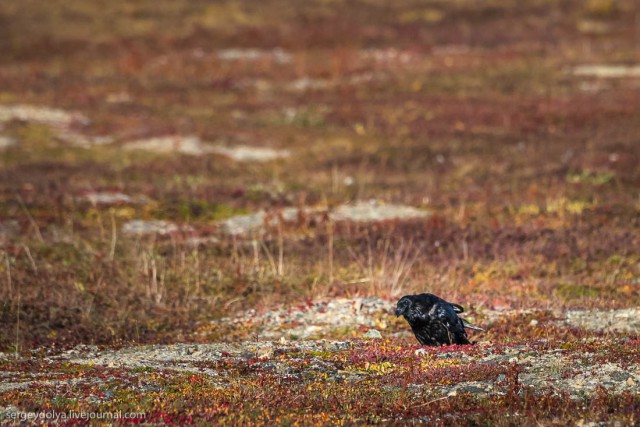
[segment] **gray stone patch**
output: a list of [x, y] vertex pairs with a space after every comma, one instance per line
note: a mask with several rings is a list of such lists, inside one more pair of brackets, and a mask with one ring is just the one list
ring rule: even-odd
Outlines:
[[[538, 309], [516, 309], [498, 307], [494, 309], [484, 308], [478, 311], [481, 312], [485, 323], [491, 325], [499, 319], [503, 317], [508, 317], [517, 315], [532, 314], [543, 314], [548, 312], [548, 310]], [[562, 317], [564, 313], [558, 312], [553, 314], [558, 317]], [[535, 326], [534, 324], [529, 326]]]
[[572, 74], [576, 76], [606, 78], [635, 78], [640, 77], [640, 66], [614, 65], [608, 65], [604, 64], [602, 65], [584, 65], [573, 68]]
[[154, 345], [130, 347], [117, 350], [107, 350], [99, 352], [67, 352], [50, 359], [67, 360], [72, 363], [88, 365], [92, 364], [110, 367], [121, 367], [132, 368], [147, 367], [183, 370], [196, 362], [217, 361], [223, 359], [232, 359], [243, 360], [254, 358], [266, 360], [271, 358], [276, 349], [287, 351], [338, 351], [349, 347], [349, 343], [338, 341], [315, 341], [297, 342], [293, 344], [266, 342], [255, 342], [202, 344], [188, 344]]
[[351, 85], [359, 85], [386, 79], [386, 75], [379, 73], [366, 72], [366, 73], [355, 74], [339, 79], [334, 79], [332, 80], [307, 77], [303, 77], [287, 83], [284, 87], [285, 90], [296, 92], [304, 92], [314, 90], [327, 90], [342, 85], [350, 86]]
[[374, 329], [369, 329], [363, 336], [363, 338], [368, 339], [382, 339], [382, 335], [378, 330]]
[[190, 231], [190, 227], [180, 227], [172, 222], [161, 220], [132, 220], [122, 225], [122, 231], [124, 234], [135, 235], [151, 235], [155, 234], [164, 235], [171, 234], [180, 231]]
[[319, 336], [338, 328], [365, 326], [385, 330], [388, 326], [386, 318], [395, 306], [395, 302], [375, 297], [357, 297], [352, 299], [344, 298], [337, 298], [303, 305], [272, 310], [264, 313], [258, 313], [254, 310], [249, 310], [242, 316], [231, 319], [227, 318], [221, 319], [217, 323], [250, 323], [261, 326], [260, 338], [269, 339], [283, 339], [287, 337], [294, 337], [302, 339]]
[[320, 79], [308, 77], [304, 77], [290, 82], [284, 87], [288, 90], [299, 92], [302, 92], [312, 90], [321, 90], [330, 88], [335, 86], [335, 82], [325, 79]]
[[318, 209], [310, 208], [296, 208], [290, 207], [269, 212], [261, 211], [251, 214], [239, 215], [223, 220], [220, 224], [221, 229], [224, 233], [232, 235], [245, 235], [255, 233], [260, 234], [265, 232], [267, 227], [277, 226], [280, 221], [287, 223], [295, 222], [300, 215], [309, 215], [318, 212]]
[[500, 391], [498, 387], [494, 383], [485, 381], [468, 381], [459, 383], [451, 387], [442, 388], [441, 393], [446, 395], [448, 397], [453, 397], [463, 393], [467, 393], [472, 394], [479, 398], [484, 398], [493, 395], [504, 395], [505, 391]]
[[301, 208], [291, 207], [270, 211], [261, 211], [251, 214], [238, 215], [219, 222], [222, 232], [233, 235], [264, 234], [268, 227], [277, 226], [279, 221], [286, 223], [293, 223], [301, 217], [307, 218], [314, 215], [321, 217], [327, 216], [332, 221], [372, 222], [390, 220], [404, 220], [428, 217], [431, 213], [425, 210], [403, 205], [385, 204], [372, 200], [372, 201], [341, 205], [330, 211], [326, 208], [320, 207], [307, 207]]
[[143, 204], [148, 203], [149, 199], [144, 196], [130, 196], [120, 192], [90, 192], [84, 195], [79, 199], [85, 200], [92, 204], [97, 205], [131, 204]]
[[424, 218], [429, 216], [431, 212], [424, 210], [415, 208], [410, 206], [390, 204], [384, 204], [375, 200], [363, 202], [358, 202], [354, 204], [343, 205], [339, 206], [329, 214], [331, 219], [335, 221], [353, 221], [357, 222], [380, 221], [399, 219], [409, 219]]
[[545, 390], [550, 389], [560, 392], [567, 392], [574, 398], [579, 398], [592, 394], [599, 385], [612, 392], [619, 393], [628, 390], [636, 392], [640, 389], [638, 381], [640, 373], [640, 365], [634, 364], [624, 367], [615, 363], [592, 363], [587, 352], [581, 362], [574, 359], [566, 351], [559, 349], [546, 351], [532, 350], [524, 346], [516, 346], [502, 355], [491, 354], [481, 357], [476, 361], [483, 363], [514, 363], [522, 366], [522, 372], [517, 376], [522, 385], [535, 390]]
[[3, 392], [2, 393], [11, 391], [15, 390], [26, 389], [30, 387], [34, 382], [35, 381], [26, 381], [22, 382], [6, 382], [0, 383], [0, 392]]
[[76, 132], [67, 129], [63, 129], [56, 134], [58, 138], [63, 141], [79, 147], [90, 148], [96, 146], [100, 146], [110, 144], [114, 142], [114, 138], [110, 136], [91, 136]]
[[266, 212], [261, 211], [253, 214], [238, 215], [224, 220], [220, 223], [221, 229], [224, 232], [231, 235], [245, 235], [262, 229], [265, 224]]
[[4, 136], [0, 135], [0, 150], [8, 148], [16, 145], [17, 141], [13, 138], [6, 136]]
[[[45, 360], [54, 360], [89, 366], [97, 365], [113, 368], [122, 368], [129, 369], [144, 368], [182, 372], [192, 372], [207, 375], [211, 384], [217, 387], [228, 387], [230, 373], [202, 366], [208, 362], [216, 362], [221, 360], [237, 363], [243, 363], [253, 359], [260, 364], [260, 368], [266, 371], [272, 371], [285, 378], [302, 378], [302, 373], [286, 361], [276, 357], [276, 351], [288, 353], [301, 353], [303, 358], [309, 352], [334, 352], [348, 349], [352, 343], [341, 341], [301, 341], [290, 344], [282, 340], [278, 342], [245, 342], [233, 344], [224, 343], [206, 344], [191, 344], [153, 345], [130, 347], [117, 350], [105, 350], [101, 351], [83, 345], [63, 353], [45, 358]], [[307, 373], [312, 375], [323, 374], [324, 379], [334, 381], [349, 379], [335, 365], [315, 356], [311, 356], [313, 364]], [[25, 388], [34, 383], [52, 385], [65, 385], [63, 381], [52, 380], [48, 378], [42, 378], [38, 381], [9, 383], [8, 389]], [[144, 384], [139, 381], [137, 387], [147, 391], [157, 387], [152, 384]], [[100, 382], [104, 380], [97, 378], [81, 378], [76, 381]]]
[[[525, 372], [519, 375], [519, 379], [525, 385], [540, 390], [550, 388], [561, 391], [567, 392], [574, 398], [579, 398], [588, 395], [593, 395], [597, 387], [601, 386], [610, 391], [618, 393], [628, 390], [637, 392], [640, 381], [640, 365], [636, 364], [625, 367], [612, 363], [576, 366], [574, 361], [554, 361], [555, 355], [545, 355], [541, 357], [538, 356], [531, 366], [526, 368]], [[562, 366], [560, 373], [558, 369], [558, 364]]]
[[279, 150], [266, 147], [256, 147], [245, 145], [236, 145], [232, 146], [222, 145], [213, 145], [202, 142], [200, 138], [196, 136], [167, 136], [155, 137], [129, 142], [124, 145], [124, 149], [129, 150], [139, 150], [150, 151], [158, 153], [177, 153], [189, 155], [217, 154], [226, 156], [236, 161], [269, 161], [277, 159], [289, 157], [291, 153], [287, 150]]
[[[593, 395], [597, 387], [601, 386], [613, 393], [621, 393], [625, 391], [640, 392], [640, 365], [636, 363], [624, 367], [615, 363], [594, 363], [587, 352], [582, 359], [575, 359], [575, 355], [561, 349], [554, 349], [546, 351], [522, 345], [511, 347], [500, 353], [493, 353], [490, 345], [481, 342], [482, 354], [472, 355], [455, 352], [438, 354], [437, 358], [453, 358], [464, 365], [474, 363], [504, 366], [508, 364], [516, 364], [519, 368], [518, 381], [523, 389], [536, 393], [550, 390], [555, 393], [568, 393], [571, 398], [578, 399]], [[494, 381], [468, 381], [436, 388], [441, 396], [448, 397], [468, 393], [481, 397], [505, 393], [505, 375], [501, 375]], [[421, 392], [432, 387], [427, 384], [414, 384], [412, 387]], [[430, 352], [420, 350], [416, 351], [416, 357], [429, 357]]]
[[129, 150], [139, 150], [150, 151], [160, 153], [178, 153], [190, 155], [199, 155], [207, 153], [211, 151], [211, 147], [206, 146], [198, 137], [192, 136], [162, 136], [138, 140], [124, 144], [124, 149]]
[[249, 61], [272, 60], [280, 64], [290, 63], [292, 59], [292, 55], [283, 49], [281, 48], [276, 48], [269, 50], [251, 48], [247, 49], [233, 48], [228, 49], [217, 50], [216, 55], [218, 59], [228, 61]]
[[89, 124], [89, 119], [81, 113], [72, 112], [68, 112], [64, 110], [45, 107], [26, 105], [0, 105], [0, 122], [9, 122], [15, 120], [40, 123], [60, 127], [68, 127], [74, 123], [85, 124]]
[[[91, 136], [80, 133], [72, 129], [73, 125], [87, 126], [91, 121], [83, 114], [76, 112], [69, 112], [64, 110], [38, 106], [24, 105], [20, 105], [4, 106], [0, 105], [0, 123], [15, 121], [22, 121], [42, 124], [51, 127], [58, 139], [76, 146], [88, 148], [95, 146], [109, 144], [113, 142], [114, 138], [110, 136]], [[3, 148], [2, 137], [0, 137], [0, 148]]]
[[568, 311], [566, 314], [566, 322], [573, 326], [595, 331], [620, 332], [636, 334], [640, 333], [640, 309], [636, 308], [628, 308], [630, 309], [610, 310], [580, 310]]
[[257, 147], [242, 145], [236, 145], [234, 146], [213, 146], [208, 150], [213, 153], [224, 155], [236, 161], [252, 161], [263, 162], [290, 157], [290, 150], [281, 150], [264, 147]]

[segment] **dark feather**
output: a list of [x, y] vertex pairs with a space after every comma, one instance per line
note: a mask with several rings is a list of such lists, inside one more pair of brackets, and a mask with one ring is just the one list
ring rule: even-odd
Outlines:
[[481, 328], [471, 325], [457, 316], [465, 310], [459, 305], [450, 303], [432, 294], [424, 293], [424, 294], [404, 296], [398, 301], [396, 311], [397, 316], [401, 315], [406, 319], [419, 342], [423, 345], [429, 345], [433, 346], [455, 344], [470, 344], [464, 327], [476, 330], [483, 330]]
[[469, 324], [468, 322], [463, 319], [462, 320], [463, 326], [466, 328], [472, 329], [473, 330], [484, 331], [486, 330], [482, 328], [474, 325]]
[[456, 313], [460, 313], [464, 312], [464, 308], [461, 306], [457, 304], [451, 303], [449, 303], [453, 308]]

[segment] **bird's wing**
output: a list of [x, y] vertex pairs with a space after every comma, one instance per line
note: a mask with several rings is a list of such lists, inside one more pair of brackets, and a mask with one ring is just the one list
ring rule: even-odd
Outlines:
[[453, 309], [456, 313], [460, 313], [464, 312], [464, 308], [461, 306], [457, 304], [452, 303], [448, 303], [453, 307]]
[[438, 303], [433, 305], [432, 309], [429, 311], [430, 319], [433, 322], [438, 323], [445, 327], [448, 330], [463, 330], [463, 327], [458, 328], [459, 319], [456, 313], [456, 310], [454, 306], [448, 303]]
[[455, 315], [452, 308], [447, 304], [443, 304], [440, 302], [428, 302], [426, 303], [422, 302], [417, 304], [415, 312], [417, 314], [417, 318], [424, 322], [433, 322], [442, 321], [448, 319], [451, 315]]

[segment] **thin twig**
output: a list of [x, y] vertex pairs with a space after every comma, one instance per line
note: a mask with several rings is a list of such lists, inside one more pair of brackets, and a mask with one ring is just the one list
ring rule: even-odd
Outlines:
[[415, 406], [417, 407], [421, 407], [426, 406], [432, 403], [443, 400], [447, 399], [452, 396], [446, 395], [448, 396], [445, 396], [431, 400], [420, 405]]
[[279, 277], [282, 277], [284, 273], [284, 261], [283, 263], [284, 252], [283, 232], [282, 225], [283, 219], [280, 215], [278, 223], [278, 270], [277, 272]]
[[109, 256], [109, 260], [112, 261], [114, 260], [117, 240], [117, 233], [115, 217], [113, 208], [109, 211], [110, 213], [112, 229], [112, 234], [110, 250]]
[[254, 266], [254, 270], [256, 273], [259, 269], [260, 261], [260, 252], [257, 239], [253, 238], [252, 241], [253, 258]]
[[12, 278], [11, 276], [10, 261], [8, 252], [4, 252], [5, 258], [6, 272], [8, 285], [9, 295], [9, 299], [11, 300], [13, 296]]
[[16, 194], [16, 197], [19, 204], [21, 208], [24, 212], [35, 231], [37, 236], [41, 243], [45, 243], [39, 227], [32, 215], [30, 213], [19, 194]]
[[272, 270], [273, 273], [277, 275], [277, 267], [274, 259], [271, 253], [265, 243], [261, 238], [260, 242], [261, 246], [263, 249], [271, 266]]
[[327, 227], [328, 243], [327, 241], [328, 249], [329, 276], [329, 283], [333, 283], [334, 278], [333, 273], [334, 275], [334, 232], [333, 223], [330, 218], [327, 222]]
[[38, 272], [37, 266], [34, 259], [31, 254], [29, 247], [26, 245], [23, 246], [23, 247], [28, 258], [35, 273], [39, 273]]
[[15, 358], [17, 359], [19, 355], [20, 343], [20, 316], [21, 296], [19, 291], [18, 289], [17, 310], [16, 332]]

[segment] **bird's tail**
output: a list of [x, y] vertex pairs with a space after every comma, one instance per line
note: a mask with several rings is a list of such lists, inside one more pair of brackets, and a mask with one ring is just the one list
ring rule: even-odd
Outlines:
[[474, 330], [483, 331], [485, 331], [486, 330], [482, 328], [474, 325], [469, 324], [467, 321], [463, 320], [462, 320], [464, 327], [467, 328]]

